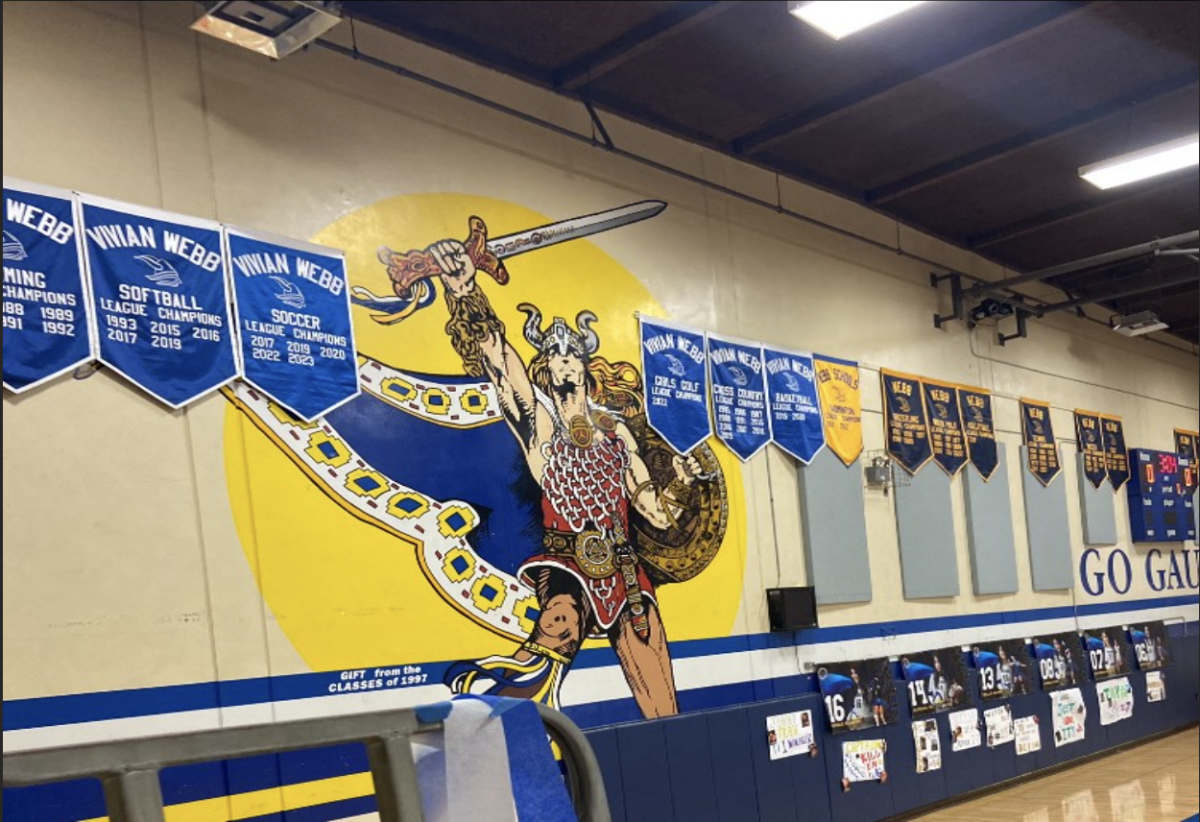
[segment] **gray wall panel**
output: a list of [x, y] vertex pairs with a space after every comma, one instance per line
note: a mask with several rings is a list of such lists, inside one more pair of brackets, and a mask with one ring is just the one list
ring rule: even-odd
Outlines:
[[1004, 443], [997, 443], [998, 464], [989, 481], [983, 480], [971, 465], [963, 469], [963, 486], [973, 589], [976, 595], [1016, 593], [1019, 586], [1018, 581], [1006, 449]]
[[1027, 468], [1026, 448], [1021, 447], [1021, 464], [1019, 468], [1021, 474], [1033, 590], [1060, 590], [1074, 588], [1075, 576], [1071, 553], [1069, 526], [1067, 513], [1065, 487], [1066, 480], [1061, 471], [1048, 486], [1044, 486]]
[[[906, 483], [895, 486], [895, 509], [898, 532], [904, 595], [906, 599], [954, 596], [960, 594], [950, 492], [950, 477], [936, 465], [929, 463]], [[904, 471], [897, 466], [896, 472]]]
[[802, 515], [802, 527], [809, 584], [815, 586], [816, 602], [823, 604], [871, 601], [872, 593], [864, 508], [862, 467], [859, 460], [848, 468], [826, 447], [814, 459], [810, 465], [800, 467], [798, 472]]
[[1082, 454], [1076, 454], [1076, 465], [1080, 499], [1080, 509], [1084, 543], [1090, 545], [1115, 545], [1117, 540], [1113, 489], [1107, 481], [1098, 488], [1094, 487], [1084, 474], [1084, 458]]

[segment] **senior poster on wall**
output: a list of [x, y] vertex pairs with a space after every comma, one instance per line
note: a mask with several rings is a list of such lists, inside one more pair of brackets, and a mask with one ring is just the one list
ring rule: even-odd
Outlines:
[[973, 647], [972, 651], [979, 678], [981, 699], [986, 700], [1004, 699], [1014, 695], [1028, 693], [1032, 690], [1028, 651], [1025, 642], [1019, 638], [989, 642]]
[[1044, 485], [1048, 485], [1057, 475], [1061, 469], [1058, 449], [1053, 429], [1050, 407], [1048, 403], [1022, 398], [1020, 404], [1023, 438], [1027, 454], [1027, 469]]
[[742, 461], [746, 461], [764, 447], [770, 439], [762, 349], [760, 345], [732, 339], [709, 333], [707, 339], [710, 373], [711, 401], [717, 437], [729, 447]]
[[312, 421], [358, 395], [360, 390], [357, 359], [350, 314], [349, 292], [343, 252], [333, 249], [241, 229], [226, 228], [245, 379], [305, 421]]
[[1043, 690], [1050, 690], [1076, 684], [1086, 679], [1081, 659], [1081, 651], [1078, 635], [1070, 632], [1035, 637], [1031, 645], [1033, 660], [1037, 670], [1038, 680]]
[[82, 212], [91, 293], [99, 339], [98, 360], [172, 408], [179, 408], [239, 376], [229, 312], [229, 297], [220, 229], [216, 223], [81, 194]]
[[1101, 725], [1109, 725], [1131, 717], [1134, 709], [1134, 699], [1132, 687], [1127, 677], [1120, 677], [1095, 683], [1099, 706], [1100, 720]]
[[68, 191], [4, 177], [4, 282], [3, 387], [18, 393], [39, 385], [91, 359], [93, 355], [73, 194]]
[[654, 318], [640, 316], [640, 347], [646, 391], [646, 409], [648, 425], [680, 454], [687, 454], [706, 439], [712, 433], [708, 407], [708, 376], [704, 334]]
[[933, 651], [918, 652], [904, 655], [900, 658], [901, 673], [905, 681], [909, 704], [914, 717], [973, 704], [973, 698], [967, 686], [967, 677], [960, 647], [955, 646]]
[[863, 449], [861, 392], [859, 367], [857, 362], [814, 354], [814, 364], [827, 445], [847, 467], [857, 460]]
[[949, 475], [954, 476], [963, 468], [967, 460], [967, 449], [964, 435], [957, 386], [926, 379], [922, 381], [929, 427], [930, 441], [934, 461]]
[[885, 434], [887, 450], [891, 457], [909, 473], [914, 474], [932, 457], [922, 389], [919, 377], [883, 369], [880, 373], [883, 392], [885, 419]]
[[958, 391], [960, 411], [969, 459], [971, 463], [985, 481], [989, 480], [998, 466], [998, 455], [994, 427], [992, 401], [990, 393], [981, 389], [960, 387]]
[[1134, 653], [1134, 657], [1140, 670], [1147, 671], [1160, 669], [1169, 664], [1171, 657], [1170, 641], [1164, 624], [1159, 621], [1130, 626], [1129, 637]]
[[979, 747], [982, 743], [979, 711], [976, 707], [948, 713], [948, 717], [952, 747], [952, 751], [956, 752]]
[[824, 424], [821, 415], [812, 354], [764, 347], [771, 436], [771, 441], [804, 464], [808, 465], [825, 444]]
[[818, 681], [832, 733], [842, 733], [869, 727], [888, 725], [896, 721], [895, 691], [888, 657], [874, 659], [821, 664], [817, 668]]
[[1080, 688], [1067, 688], [1051, 693], [1051, 709], [1054, 739], [1056, 747], [1084, 740], [1086, 733], [1086, 707]]
[[1102, 679], [1127, 673], [1131, 670], [1130, 663], [1130, 652], [1125, 640], [1126, 632], [1120, 625], [1107, 628], [1086, 630], [1083, 634], [1081, 641], [1093, 679]]

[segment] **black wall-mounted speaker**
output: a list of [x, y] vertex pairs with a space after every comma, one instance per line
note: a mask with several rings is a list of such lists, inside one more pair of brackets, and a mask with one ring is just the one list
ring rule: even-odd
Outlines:
[[770, 631], [791, 631], [818, 626], [818, 621], [815, 596], [815, 587], [767, 588], [767, 599]]

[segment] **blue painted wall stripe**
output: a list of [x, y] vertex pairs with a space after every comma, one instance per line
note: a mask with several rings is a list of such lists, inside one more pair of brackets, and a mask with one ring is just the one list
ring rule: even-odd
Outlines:
[[[3, 730], [8, 731], [103, 720], [257, 704], [330, 695], [329, 686], [339, 681], [339, 671], [260, 678], [3, 701]], [[672, 658], [683, 659], [802, 645], [810, 645], [996, 625], [1127, 612], [1200, 603], [1200, 596], [1188, 595], [1099, 604], [918, 619], [804, 630], [792, 633], [781, 632], [676, 642], [671, 643]], [[582, 669], [617, 665], [616, 655], [609, 647], [582, 651], [572, 667]], [[419, 663], [431, 682], [440, 682], [450, 662]], [[727, 687], [741, 690], [753, 683], [741, 683]], [[682, 691], [679, 698], [686, 701], [691, 691]]]

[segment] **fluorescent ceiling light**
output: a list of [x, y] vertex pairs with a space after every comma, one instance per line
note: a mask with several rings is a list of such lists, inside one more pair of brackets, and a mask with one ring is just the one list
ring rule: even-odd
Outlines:
[[1185, 137], [1079, 168], [1079, 176], [1101, 189], [1106, 189], [1195, 165], [1200, 164], [1200, 133]]
[[789, 2], [789, 13], [820, 30], [834, 39], [841, 39], [849, 35], [922, 4], [924, 0], [904, 2], [878, 2], [874, 0], [815, 0], [811, 2]]

